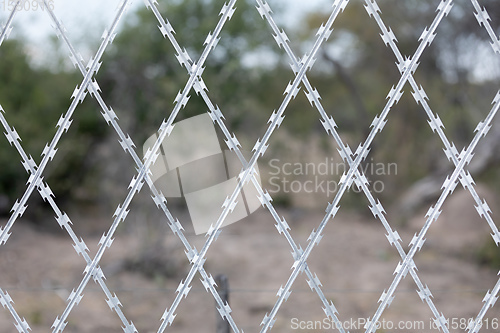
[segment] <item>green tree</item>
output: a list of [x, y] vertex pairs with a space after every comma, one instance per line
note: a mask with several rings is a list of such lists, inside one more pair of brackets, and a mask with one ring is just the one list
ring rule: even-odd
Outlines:
[[[470, 142], [476, 126], [489, 112], [499, 79], [497, 70], [496, 75], [485, 75], [480, 66], [493, 66], [489, 74], [494, 73], [498, 65], [490, 46], [490, 40], [484, 28], [478, 25], [470, 1], [455, 1], [454, 7], [438, 28], [436, 38], [420, 59], [415, 79], [426, 91], [431, 109], [439, 115], [446, 127], [445, 132], [459, 150]], [[386, 102], [384, 98], [401, 76], [396, 66], [396, 57], [379, 36], [380, 30], [373, 18], [368, 17], [363, 1], [351, 2], [337, 20], [331, 39], [321, 54], [317, 67], [323, 69], [312, 74], [327, 110], [338, 122], [340, 131], [349, 133], [357, 139], [352, 142], [359, 142], [367, 137], [372, 119], [381, 112]], [[374, 142], [369, 158], [382, 162], [398, 162], [398, 175], [386, 184], [390, 190], [382, 194], [392, 198], [396, 197], [413, 183], [429, 174], [436, 178], [432, 183], [439, 189], [443, 175], [450, 170], [451, 164], [441, 151], [442, 143], [431, 131], [427, 123], [428, 119], [422, 107], [415, 102], [411, 95], [412, 88], [407, 84], [404, 88], [405, 94], [391, 112], [388, 124]], [[403, 56], [411, 56], [417, 48], [420, 36], [436, 15], [437, 3], [421, 1], [378, 0], [385, 25], [391, 28], [398, 40], [397, 44]], [[307, 28], [296, 34], [304, 39], [325, 20], [329, 13], [315, 12], [306, 17]], [[490, 143], [490, 153], [485, 153], [480, 173], [495, 165], [497, 161], [498, 144]], [[493, 19], [500, 14], [495, 1], [482, 1]], [[500, 26], [498, 20], [493, 20], [493, 26]], [[422, 200], [412, 197], [415, 202]]]
[[[188, 77], [186, 69], [180, 66], [175, 56], [175, 51], [168, 40], [164, 38], [158, 28], [158, 23], [150, 10], [140, 9], [134, 15], [114, 41], [112, 50], [105, 60], [99, 79], [103, 88], [103, 92], [114, 106], [130, 118], [130, 133], [137, 133], [144, 139], [157, 129], [162, 119], [166, 118], [173, 108], [173, 102], [177, 94], [184, 86]], [[252, 1], [239, 1], [233, 17], [225, 26], [220, 35], [221, 39], [206, 61], [203, 77], [210, 91], [210, 98], [222, 108], [230, 124], [249, 127], [254, 118], [263, 117], [262, 109], [268, 98], [269, 92], [267, 88], [271, 84], [265, 79], [266, 72], [264, 68], [246, 66], [247, 58], [259, 50], [273, 47], [274, 42]], [[181, 46], [186, 48], [193, 61], [197, 60], [203, 50], [206, 37], [216, 26], [224, 0], [213, 1], [196, 0], [187, 2], [181, 1], [166, 2], [159, 8], [163, 16], [167, 18], [175, 30], [175, 36]], [[192, 91], [191, 99], [186, 108], [178, 116], [178, 120], [208, 111], [206, 104]]]
[[[10, 40], [3, 43], [0, 49], [0, 80], [1, 84], [0, 95], [0, 103], [5, 111], [5, 117], [11, 126], [17, 130], [22, 140], [22, 145], [26, 152], [31, 155], [37, 164], [41, 161], [40, 155], [45, 146], [52, 138], [55, 132], [58, 119], [69, 107], [71, 94], [79, 79], [75, 73], [63, 72], [55, 72], [48, 69], [32, 66], [23, 46], [23, 42], [19, 40]], [[60, 199], [70, 198], [74, 189], [82, 185], [87, 174], [85, 166], [90, 149], [102, 136], [104, 126], [98, 121], [98, 114], [85, 103], [79, 107], [72, 126], [59, 145], [59, 152], [47, 168], [43, 178], [49, 182], [52, 189]], [[20, 157], [14, 147], [11, 147], [5, 137], [0, 143], [0, 164], [2, 168], [0, 175], [0, 192], [9, 197], [12, 205], [14, 199], [19, 197], [26, 186], [27, 174], [20, 162]], [[39, 196], [35, 194], [33, 200], [38, 200]]]

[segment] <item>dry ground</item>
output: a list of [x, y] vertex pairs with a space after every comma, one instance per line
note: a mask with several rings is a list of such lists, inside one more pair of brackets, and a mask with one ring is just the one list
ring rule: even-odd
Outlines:
[[[321, 242], [312, 253], [308, 263], [310, 268], [320, 279], [327, 298], [334, 302], [343, 321], [374, 316], [381, 293], [390, 286], [399, 257], [396, 250], [390, 246], [380, 222], [373, 218], [341, 210], [336, 218], [328, 224]], [[424, 248], [415, 257], [420, 279], [429, 286], [439, 311], [449, 318], [468, 318], [478, 315], [486, 291], [493, 288], [498, 279], [497, 270], [478, 265], [475, 256], [478, 248], [490, 240], [486, 222], [478, 217], [467, 192], [458, 191], [446, 205], [440, 218], [430, 229]], [[213, 275], [223, 273], [228, 276], [231, 289], [230, 302], [236, 322], [246, 332], [258, 332], [262, 318], [271, 309], [276, 299], [276, 291], [287, 281], [293, 261], [288, 243], [277, 231], [268, 212], [261, 209], [245, 220], [225, 228], [220, 237], [209, 250], [206, 270]], [[85, 267], [84, 260], [76, 254], [66, 234], [37, 231], [21, 219], [14, 227], [12, 237], [0, 250], [0, 287], [12, 296], [17, 310], [30, 324], [34, 332], [48, 332], [55, 318], [63, 312], [67, 295], [78, 285]], [[178, 284], [189, 268], [181, 247], [170, 231], [160, 230], [164, 244], [178, 270], [173, 278], [158, 276], [149, 278], [140, 273], [123, 270], [121, 263], [135, 256], [144, 244], [144, 237], [136, 228], [120, 229], [112, 246], [103, 257], [102, 264], [110, 289], [117, 294], [129, 319], [133, 321], [140, 332], [156, 332], [163, 312], [172, 302]], [[72, 311], [65, 332], [122, 332], [117, 316], [107, 306], [103, 292], [91, 281], [80, 305]], [[293, 321], [323, 320], [322, 304], [316, 294], [311, 292], [302, 273], [293, 286], [293, 292], [278, 314], [273, 332], [332, 332], [336, 330], [293, 330]], [[215, 332], [215, 307], [213, 298], [206, 293], [197, 276], [192, 284], [193, 288], [188, 298], [182, 301], [171, 332]], [[401, 321], [424, 321], [424, 328], [403, 330], [379, 330], [379, 332], [434, 332], [429, 327], [431, 312], [415, 292], [416, 286], [409, 274], [401, 283], [391, 306], [384, 313], [383, 318], [397, 323]], [[323, 216], [322, 211], [297, 211], [278, 209], [287, 219], [292, 228], [291, 233], [304, 248], [311, 230], [317, 227]], [[394, 225], [402, 237], [405, 250], [412, 237], [424, 223], [424, 213], [420, 213], [403, 227]], [[0, 332], [16, 332], [9, 312], [3, 308], [0, 312]], [[95, 254], [100, 234], [82, 231], [82, 235], [89, 247], [91, 256]], [[189, 238], [200, 250], [205, 237], [190, 234]], [[488, 312], [489, 320], [500, 319], [499, 304]], [[488, 192], [482, 189], [492, 206], [496, 201]], [[109, 226], [109, 221], [103, 218], [99, 223]], [[481, 332], [499, 331], [489, 328]], [[92, 223], [83, 218], [80, 223]]]

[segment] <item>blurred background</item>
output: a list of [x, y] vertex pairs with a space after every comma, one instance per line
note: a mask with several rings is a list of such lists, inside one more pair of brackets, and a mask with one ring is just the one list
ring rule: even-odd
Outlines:
[[[31, 4], [16, 14], [11, 35], [0, 47], [0, 104], [10, 125], [17, 129], [24, 149], [39, 164], [42, 150], [55, 134], [58, 119], [69, 108], [71, 95], [83, 78], [70, 61], [66, 45], [57, 37], [46, 12]], [[210, 97], [223, 113], [228, 127], [248, 152], [263, 135], [271, 113], [280, 106], [286, 86], [294, 77], [287, 54], [277, 46], [269, 26], [256, 10], [254, 0], [238, 0], [235, 14], [222, 30], [217, 48], [209, 55], [203, 75]], [[76, 109], [70, 130], [64, 134], [55, 157], [44, 173], [44, 180], [50, 185], [59, 207], [71, 217], [75, 232], [85, 240], [92, 258], [101, 235], [110, 227], [115, 209], [125, 199], [128, 185], [137, 171], [130, 155], [124, 152], [113, 129], [106, 124], [94, 97], [89, 95]], [[393, 53], [382, 41], [377, 23], [367, 14], [362, 1], [353, 0], [335, 22], [333, 34], [318, 53], [316, 63], [307, 76], [320, 95], [325, 112], [335, 120], [341, 137], [354, 150], [368, 135], [373, 119], [383, 110], [388, 92], [401, 76]], [[105, 102], [116, 112], [121, 127], [133, 140], [140, 158], [143, 144], [172, 112], [174, 99], [188, 80], [186, 69], [180, 66], [170, 42], [161, 35], [154, 14], [136, 1], [122, 19], [116, 38], [106, 51], [96, 78]], [[424, 52], [414, 78], [426, 91], [431, 109], [441, 117], [448, 138], [460, 152], [472, 140], [476, 126], [487, 117], [500, 84], [500, 56], [494, 53], [486, 30], [478, 24], [469, 0], [457, 0], [449, 15], [440, 23], [435, 40]], [[425, 222], [424, 214], [440, 195], [440, 187], [454, 167], [443, 151], [443, 143], [431, 129], [422, 106], [415, 102], [408, 84], [400, 101], [392, 108], [383, 131], [377, 135], [363, 167], [372, 186], [372, 192], [386, 210], [389, 223], [402, 235], [404, 248]], [[301, 91], [286, 109], [284, 122], [271, 138], [269, 148], [259, 162], [263, 188], [269, 190], [278, 213], [286, 217], [299, 244], [306, 247], [308, 234], [319, 225], [328, 202], [333, 200], [337, 189], [307, 191], [306, 181], [338, 183], [344, 169], [334, 141], [325, 131], [318, 112]], [[147, 186], [134, 199], [128, 219], [119, 226], [114, 244], [101, 261], [111, 289], [117, 292], [128, 316], [141, 332], [155, 331], [164, 309], [172, 302], [177, 286], [190, 268], [182, 246], [151, 199]], [[0, 287], [10, 292], [21, 315], [36, 329], [45, 330], [62, 311], [70, 291], [78, 285], [86, 262], [71, 249], [71, 241], [53, 218], [54, 212], [38, 193], [32, 193], [24, 216], [13, 226], [11, 239], [0, 248]], [[366, 197], [352, 189], [342, 198], [340, 215], [332, 222], [308, 263], [324, 284], [325, 292], [345, 318], [372, 317], [382, 291], [388, 287], [400, 256], [387, 242], [381, 224], [371, 214]], [[468, 318], [478, 315], [485, 292], [493, 287], [500, 264], [500, 252], [491, 237], [487, 222], [477, 214], [471, 194], [458, 187], [429, 234], [418, 263], [422, 280], [434, 291], [437, 307], [449, 317]], [[272, 309], [279, 286], [285, 283], [293, 263], [289, 246], [273, 227], [274, 219], [264, 207], [241, 222], [227, 227], [209, 253], [207, 272], [228, 275], [235, 318], [244, 330], [256, 331], [264, 315]], [[118, 1], [54, 1], [54, 11], [67, 28], [68, 37], [87, 63], [98, 49], [102, 33], [114, 16]], [[216, 25], [223, 0], [159, 1], [158, 8], [174, 27], [179, 44], [196, 60], [200, 56], [206, 36]], [[330, 14], [332, 1], [275, 1], [269, 1], [277, 24], [286, 31], [297, 58], [310, 51], [318, 29]], [[379, 0], [383, 21], [395, 32], [402, 55], [411, 56], [417, 48], [420, 35], [436, 16], [437, 0]], [[474, 178], [480, 198], [485, 197], [497, 221], [500, 150], [500, 125], [497, 117], [488, 135], [480, 142], [468, 170]], [[12, 207], [26, 189], [27, 176], [16, 149], [5, 139], [0, 139], [0, 211], [2, 228], [7, 222]], [[81, 304], [70, 316], [69, 332], [121, 332], [119, 320], [106, 306], [98, 286], [91, 283]], [[192, 293], [181, 306], [174, 327], [176, 332], [215, 332], [216, 305], [196, 278]], [[320, 320], [324, 317], [320, 301], [300, 276], [290, 300], [279, 313], [275, 331], [290, 332], [291, 319]], [[392, 307], [385, 313], [386, 318], [428, 321], [432, 314], [416, 293], [411, 277], [406, 278]], [[200, 249], [205, 238], [194, 234], [184, 199], [171, 199], [168, 204], [185, 229], [189, 239]], [[206, 112], [208, 106], [193, 91], [189, 102], [176, 119], [181, 120]], [[500, 31], [500, 7], [495, 0], [482, 0], [497, 35]], [[12, 317], [5, 308], [0, 314], [0, 332], [13, 332]], [[305, 164], [334, 166], [335, 172], [303, 171]], [[1, 2], [0, 19], [5, 25], [10, 1]], [[490, 310], [491, 319], [500, 317], [498, 306]]]

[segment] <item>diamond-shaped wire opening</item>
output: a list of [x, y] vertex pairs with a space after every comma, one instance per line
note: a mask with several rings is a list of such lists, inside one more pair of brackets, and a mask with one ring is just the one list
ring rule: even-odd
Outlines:
[[[486, 117], [491, 107], [491, 101], [497, 91], [498, 83], [498, 76], [496, 72], [500, 60], [491, 46], [491, 41], [486, 30], [478, 24], [474, 14], [474, 8], [471, 1], [461, 1], [454, 4], [454, 8], [440, 26], [430, 50], [433, 54], [439, 54], [434, 64], [424, 57], [415, 74], [415, 79], [423, 88], [428, 97], [430, 108], [438, 114], [443, 124], [446, 135], [459, 149], [471, 142], [476, 124]], [[453, 31], [457, 31], [454, 38], [444, 38]], [[463, 34], [464, 26], [467, 26], [467, 35]], [[465, 36], [457, 37], [461, 33]], [[431, 82], [440, 82], [435, 85]], [[474, 84], [465, 84], [469, 82]]]
[[262, 318], [271, 308], [276, 293], [288, 273], [286, 269], [278, 269], [278, 267], [291, 267], [293, 259], [290, 255], [290, 247], [286, 240], [277, 233], [274, 227], [274, 221], [267, 211], [261, 210], [255, 212], [237, 223], [225, 227], [218, 240], [210, 248], [206, 263], [206, 269], [213, 275], [223, 272], [228, 278], [231, 293], [229, 297], [230, 305], [233, 310], [232, 314], [240, 329], [247, 331], [257, 331]]
[[[493, 270], [482, 278], [477, 277], [481, 271], [489, 269], [478, 262], [478, 254], [486, 244], [492, 246], [494, 242], [490, 234], [491, 230], [485, 220], [478, 215], [473, 198], [467, 190], [458, 188], [443, 206], [442, 213], [437, 223], [430, 228], [426, 238], [426, 243], [421, 252], [421, 256], [416, 257], [415, 262], [419, 270], [419, 274], [431, 291], [437, 307], [444, 313], [447, 318], [474, 318], [482, 306], [484, 295], [489, 287], [495, 284], [497, 269]], [[494, 198], [489, 191], [479, 184], [475, 189], [480, 197], [490, 202]], [[410, 224], [410, 228], [416, 230], [421, 229], [421, 221], [413, 219]]]
[[[11, 138], [11, 143], [14, 144], [24, 159], [26, 169], [32, 173], [28, 182], [28, 187], [22, 198], [14, 205], [13, 214], [7, 224], [2, 230], [1, 238], [3, 243], [7, 241], [8, 233], [16, 219], [20, 216], [25, 209], [25, 205], [32, 192], [38, 187], [44, 199], [49, 202], [56, 214], [57, 219], [61, 226], [66, 228], [74, 237], [75, 247], [78, 253], [82, 254], [89, 264], [91, 260], [86, 253], [86, 247], [81, 239], [77, 239], [70, 227], [71, 222], [65, 214], [61, 212], [53, 200], [53, 194], [47, 184], [41, 182], [41, 177], [47, 165], [53, 158], [56, 152], [55, 148], [63, 133], [68, 130], [72, 122], [71, 117], [78, 103], [83, 100], [87, 87], [92, 84], [92, 88], [96, 89], [91, 80], [91, 74], [97, 71], [98, 63], [98, 59], [106, 47], [100, 47], [97, 57], [88, 66], [88, 71], [85, 75], [82, 85], [75, 90], [72, 103], [66, 114], [61, 117], [57, 125], [58, 129], [52, 141], [47, 145], [42, 154], [43, 158], [38, 168], [35, 162], [28, 158], [17, 140], [19, 139], [17, 135], [14, 135], [10, 126], [4, 126], [7, 131], [8, 138]], [[10, 296], [6, 293], [2, 292], [2, 305], [8, 308], [12, 315], [14, 316], [15, 324], [19, 331], [27, 331], [29, 327], [25, 320], [19, 317], [12, 306]], [[81, 297], [81, 291], [72, 293], [69, 297], [70, 305], [79, 302]], [[118, 20], [114, 20], [111, 30], [104, 38], [102, 46], [104, 46], [111, 41], [113, 29], [114, 29]], [[57, 318], [53, 326], [57, 330], [63, 329], [68, 323]], [[102, 271], [97, 270], [94, 278], [102, 283], [103, 279]], [[117, 15], [117, 19], [122, 15], [125, 8], [126, 2], [124, 2]], [[60, 22], [52, 16], [55, 20], [55, 24], [63, 34]], [[7, 24], [11, 24], [16, 9], [15, 7]], [[108, 298], [112, 304], [118, 304], [113, 302], [113, 296], [108, 292]], [[2, 37], [9, 28], [8, 25], [3, 28]], [[120, 308], [114, 307], [118, 314], [122, 314]], [[123, 316], [124, 326], [130, 326]], [[18, 0], [14, 6], [18, 7], [22, 4]], [[50, 7], [46, 6], [46, 10], [52, 14]], [[65, 317], [70, 312], [65, 312]], [[75, 57], [79, 61], [81, 58]], [[103, 285], [103, 290], [107, 290]]]
[[[295, 94], [294, 90], [297, 89], [292, 86], [291, 84], [290, 88], [292, 89], [291, 93], [288, 94], [287, 99], [285, 99], [285, 103], [287, 103], [286, 101], [290, 99], [290, 96], [294, 96]], [[259, 141], [258, 141], [255, 149], [258, 150], [252, 159], [253, 162], [257, 153], [259, 153], [259, 150], [262, 150], [262, 145], [261, 143], [259, 147]], [[213, 235], [214, 234], [209, 231], [209, 239], [207, 243], [208, 245], [214, 239]], [[271, 126], [276, 126], [276, 121], [279, 120], [278, 117], [272, 117], [274, 118], [270, 118], [273, 120]], [[190, 282], [188, 279], [187, 283], [188, 282], [187, 284], [184, 283], [180, 285], [180, 290], [178, 291], [182, 292], [183, 289]], [[169, 321], [170, 321], [172, 313], [172, 310], [169, 310], [169, 315], [168, 313], [166, 318], [168, 322]], [[249, 173], [245, 172], [243, 175], [243, 180], [249, 176], [245, 176]], [[281, 113], [285, 110], [282, 108], [277, 112]], [[219, 226], [221, 222], [218, 222], [218, 226], [216, 226], [216, 231]], [[200, 261], [199, 258], [195, 264], [198, 264]], [[306, 64], [311, 58], [313, 57], [309, 57], [309, 60], [306, 60]], [[298, 80], [295, 80], [296, 83], [293, 83], [296, 85], [298, 82]], [[230, 203], [233, 200], [235, 199], [230, 199]], [[192, 276], [191, 273], [187, 277]], [[181, 294], [178, 295], [182, 295], [182, 293]]]
[[[397, 274], [395, 282], [392, 284], [388, 294], [384, 292], [381, 298], [381, 304], [375, 315], [374, 319], [369, 322], [367, 326], [367, 331], [373, 331], [384, 309], [392, 300], [392, 295], [401, 277], [405, 276], [408, 272], [407, 270], [409, 266], [412, 276], [416, 279], [417, 284], [420, 283], [415, 275], [413, 260], [408, 260], [415, 254], [414, 250], [422, 245], [422, 237], [426, 230], [425, 227], [420, 236], [414, 238], [414, 245], [411, 250], [410, 257], [406, 258], [404, 256], [404, 252], [400, 252], [404, 259], [402, 266], [396, 269]], [[379, 126], [385, 124], [380, 122], [386, 115], [393, 103], [400, 98], [399, 91], [402, 87], [402, 83], [405, 83], [405, 79], [411, 78], [413, 67], [416, 63], [416, 57], [410, 61], [406, 61], [400, 60], [400, 69], [403, 75], [403, 76], [399, 82], [398, 87], [389, 94], [390, 100], [387, 105], [390, 108], [385, 108], [383, 117], [376, 118], [374, 124], [374, 130], [381, 130]], [[422, 38], [422, 42], [426, 42], [431, 40], [433, 31], [439, 22], [447, 13], [451, 7], [449, 2], [440, 4], [438, 11], [441, 15], [438, 15], [435, 22], [430, 30], [425, 30]], [[368, 2], [367, 6], [370, 14], [376, 16], [379, 10], [373, 3]], [[382, 218], [382, 216], [379, 204], [374, 203], [372, 206], [375, 216]], [[391, 243], [398, 244], [397, 234], [392, 234], [392, 230], [388, 229]], [[319, 240], [319, 232], [313, 232], [311, 235], [311, 241], [310, 245]], [[360, 161], [360, 157], [365, 157], [363, 153], [367, 148], [360, 146], [361, 149], [355, 161]], [[415, 57], [421, 55], [424, 47], [418, 47]], [[435, 312], [436, 317], [440, 319], [443, 330], [445, 327], [441, 317]], [[436, 218], [434, 216], [437, 210], [436, 208], [434, 211], [430, 212], [430, 217]], [[452, 185], [450, 182], [446, 188], [449, 194]], [[275, 305], [279, 307], [283, 297], [281, 297]], [[386, 36], [382, 35], [382, 37], [388, 38], [387, 41], [393, 40], [391, 36]], [[353, 173], [352, 169], [347, 178], [348, 182]], [[270, 326], [272, 326], [272, 317], [270, 317], [266, 324], [270, 322]], [[296, 274], [291, 275], [292, 282], [294, 282]], [[391, 30], [387, 30], [382, 29], [383, 33], [387, 34]], [[459, 169], [454, 172], [455, 177], [457, 177]], [[335, 209], [336, 207], [335, 202], [331, 207]], [[423, 286], [419, 286], [424, 293]], [[441, 198], [445, 198], [446, 192]], [[308, 246], [307, 251], [312, 247]], [[322, 224], [328, 221], [324, 220]], [[421, 43], [421, 46], [426, 44]], [[437, 205], [440, 205], [439, 200]], [[371, 142], [369, 140], [368, 146]], [[264, 328], [267, 329], [268, 325]], [[380, 17], [378, 22], [380, 23]], [[433, 220], [427, 220], [431, 222]], [[301, 264], [303, 265], [303, 260]]]
[[[180, 94], [176, 100], [178, 104], [177, 105], [168, 121], [171, 124], [176, 114], [179, 110], [179, 106], [184, 106], [187, 102], [187, 96], [188, 90], [195, 84], [194, 77], [195, 79], [194, 72], [191, 76], [186, 89]], [[163, 318], [163, 322], [160, 330], [164, 329], [166, 325], [171, 324], [173, 317], [173, 312], [178, 305], [180, 298], [176, 298], [174, 302], [175, 307], [166, 312]], [[216, 29], [217, 32], [212, 35], [209, 35], [209, 39], [207, 39], [207, 45], [200, 61], [204, 61], [208, 52], [213, 46], [214, 41], [218, 34], [222, 25], [219, 24]], [[213, 289], [214, 285], [213, 279], [205, 273], [203, 268], [200, 267], [205, 286], [210, 289], [216, 298], [221, 302], [219, 297]], [[190, 289], [188, 286], [191, 282], [193, 270], [190, 271], [187, 283], [181, 282], [178, 291], [179, 292], [178, 296], [186, 296]], [[234, 3], [227, 6], [225, 5], [222, 11], [222, 17], [220, 23], [223, 23], [232, 15]], [[161, 18], [160, 22], [163, 33], [169, 36], [176, 46], [176, 42], [173, 38], [171, 26], [166, 27], [166, 23]], [[197, 265], [202, 257], [198, 256], [189, 245], [186, 252], [193, 262], [193, 264], [196, 259]], [[177, 46], [179, 51], [179, 55], [183, 55], [180, 59], [183, 61], [184, 65], [191, 67], [191, 63], [184, 55], [184, 52]], [[160, 133], [160, 137], [157, 141], [157, 143], [163, 141], [164, 132], [163, 129]], [[200, 70], [202, 64], [193, 65], [193, 69]], [[147, 153], [145, 158], [146, 164], [151, 163]], [[175, 227], [174, 232], [179, 233], [178, 227]], [[157, 10], [155, 6], [151, 6], [153, 11]], [[223, 308], [225, 306], [220, 303]], [[153, 148], [154, 150], [158, 148]]]
[[[42, 329], [50, 326], [52, 318], [63, 310], [65, 301], [71, 291], [70, 286], [77, 281], [84, 262], [73, 250], [66, 238], [61, 238], [56, 231], [55, 235], [46, 231], [33, 231], [27, 219], [22, 219], [11, 229], [13, 234], [7, 243], [3, 245], [2, 265], [3, 269], [0, 278], [0, 283], [15, 301], [15, 308], [20, 316], [25, 318], [33, 329]], [[4, 329], [12, 329], [12, 316], [10, 318]], [[18, 261], [30, 262], [30, 265], [15, 265]], [[28, 207], [27, 214], [38, 206], [34, 204]], [[70, 253], [63, 258], [57, 256], [62, 252]], [[82, 265], [78, 266], [72, 264], [81, 261]]]
[[[329, 242], [321, 241], [308, 258], [308, 266], [318, 277], [323, 285], [323, 291], [328, 300], [333, 301], [338, 311], [341, 322], [350, 321], [358, 322], [358, 318], [368, 318], [373, 312], [381, 294], [390, 282], [394, 267], [400, 259], [395, 249], [391, 247], [385, 235], [385, 230], [379, 221], [373, 217], [370, 218], [363, 214], [340, 211], [335, 220], [324, 229], [324, 238], [330, 240]], [[357, 200], [364, 203], [367, 199], [361, 194], [355, 194]], [[293, 300], [293, 292], [289, 301], [282, 306], [287, 307]], [[321, 217], [319, 212], [312, 215], [317, 219]], [[309, 320], [308, 315], [298, 316], [305, 320]], [[373, 244], [379, 244], [375, 251]], [[314, 312], [319, 316], [325, 314]], [[318, 303], [318, 298], [313, 302]], [[405, 235], [400, 235], [405, 239]]]
[[[464, 166], [469, 163], [469, 156], [477, 144], [479, 138], [483, 135], [496, 112], [498, 108], [495, 104], [497, 103], [495, 98], [494, 105], [484, 124], [478, 125], [478, 132], [468, 148], [459, 156], [454, 154], [450, 157], [457, 165], [457, 167], [451, 176], [448, 177], [443, 186], [443, 191], [435, 206], [430, 208], [427, 214], [427, 222], [418, 235], [415, 236], [411, 243], [412, 246], [407, 258], [401, 267], [398, 266], [396, 279], [394, 281], [397, 286], [399, 276], [404, 276], [407, 272], [405, 267], [410, 267], [410, 272], [414, 273], [412, 267], [414, 263], [408, 260], [415, 254], [415, 250], [418, 250], [423, 244], [424, 236], [432, 222], [437, 219], [442, 205], [447, 196], [453, 191], [456, 185], [456, 181], [459, 174]], [[445, 318], [443, 315], [436, 315], [437, 322], [441, 328], [446, 329]], [[451, 8], [449, 3], [442, 2], [437, 10], [446, 13]], [[376, 316], [370, 324], [368, 331], [373, 330], [375, 321], [380, 317], [382, 311], [377, 311]], [[441, 128], [431, 115], [431, 126], [434, 125], [433, 129], [439, 132]], [[415, 91], [417, 96], [422, 96], [424, 90], [415, 86]], [[468, 182], [470, 188], [470, 174], [464, 174], [462, 181]], [[492, 297], [488, 294], [484, 301], [487, 302], [484, 308], [492, 301]], [[483, 210], [483, 214], [487, 215], [486, 210], [483, 208], [486, 206], [479, 203], [479, 208]], [[427, 295], [428, 291], [421, 289], [421, 296]], [[420, 97], [420, 100], [425, 109], [426, 101]], [[379, 309], [382, 310], [384, 306], [384, 301]], [[480, 325], [476, 325], [473, 329], [477, 330]], [[376, 15], [376, 11], [372, 11], [372, 14]], [[398, 51], [394, 48], [396, 56]], [[391, 293], [384, 298], [390, 297]], [[412, 79], [410, 76], [410, 83], [412, 83]], [[380, 17], [377, 22], [380, 23]], [[484, 317], [484, 310], [482, 314]]]

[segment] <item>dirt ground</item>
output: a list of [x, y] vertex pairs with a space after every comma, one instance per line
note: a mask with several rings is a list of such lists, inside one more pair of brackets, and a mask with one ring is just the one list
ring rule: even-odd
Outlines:
[[[311, 270], [322, 281], [324, 294], [336, 306], [341, 320], [358, 322], [375, 314], [380, 295], [388, 288], [400, 258], [395, 248], [391, 247], [380, 222], [371, 217], [341, 210], [336, 218], [328, 223], [322, 240], [312, 253], [308, 261]], [[491, 239], [486, 221], [478, 216], [468, 192], [457, 191], [446, 204], [438, 221], [431, 227], [423, 248], [415, 257], [419, 278], [430, 288], [436, 306], [446, 317], [458, 321], [478, 316], [484, 295], [496, 285], [498, 269], [479, 265], [476, 258], [478, 249]], [[257, 332], [264, 317], [273, 307], [278, 289], [287, 281], [293, 263], [289, 244], [277, 231], [269, 213], [262, 208], [243, 221], [226, 227], [208, 252], [206, 271], [213, 275], [226, 274], [230, 285], [230, 302], [236, 324], [246, 332]], [[63, 312], [68, 295], [80, 282], [85, 265], [83, 258], [77, 255], [68, 236], [61, 232], [38, 231], [21, 219], [15, 224], [11, 238], [0, 250], [0, 287], [12, 296], [17, 312], [27, 320], [34, 332], [47, 332], [57, 316]], [[180, 243], [172, 233], [165, 229], [141, 231], [139, 217], [131, 217], [135, 227], [119, 229], [113, 244], [106, 252], [101, 262], [108, 286], [120, 299], [125, 314], [141, 332], [156, 332], [163, 312], [172, 303], [179, 281], [185, 278], [189, 267]], [[298, 325], [313, 321], [323, 321], [325, 317], [320, 300], [306, 283], [306, 276], [302, 273], [294, 283], [291, 296], [278, 313], [272, 332], [334, 332], [333, 328], [300, 329]], [[79, 305], [71, 312], [65, 332], [122, 332], [117, 315], [108, 308], [104, 294], [94, 282], [90, 282]], [[206, 292], [197, 275], [193, 282], [189, 296], [181, 302], [173, 326], [166, 330], [172, 332], [215, 332], [216, 312], [213, 297]], [[409, 275], [399, 284], [394, 301], [381, 318], [394, 323], [421, 321], [423, 326], [404, 329], [381, 329], [377, 332], [438, 332], [431, 328], [431, 310], [419, 299], [413, 279]], [[123, 269], [123, 264], [142, 250], [147, 232], [159, 235], [175, 270], [170, 278], [160, 274], [149, 278], [140, 272]], [[294, 240], [305, 249], [310, 231], [317, 227], [323, 216], [322, 211], [306, 211], [277, 208], [290, 224]], [[401, 235], [405, 252], [411, 239], [424, 223], [425, 209], [402, 226], [389, 213], [388, 221]], [[74, 218], [75, 226], [89, 247], [91, 258], [95, 255], [101, 234], [79, 229], [77, 223], [100, 223], [108, 227], [110, 221], [103, 217], [100, 221]], [[6, 309], [0, 309], [0, 332], [16, 332], [12, 317]], [[491, 327], [500, 317], [500, 309], [498, 304], [487, 312], [489, 327], [484, 326], [481, 332], [499, 332]], [[188, 239], [200, 250], [205, 238], [189, 233]], [[480, 195], [486, 196], [491, 207], [498, 201], [487, 191], [480, 187]], [[364, 331], [357, 323], [349, 332]], [[466, 331], [460, 328], [451, 332]]]

